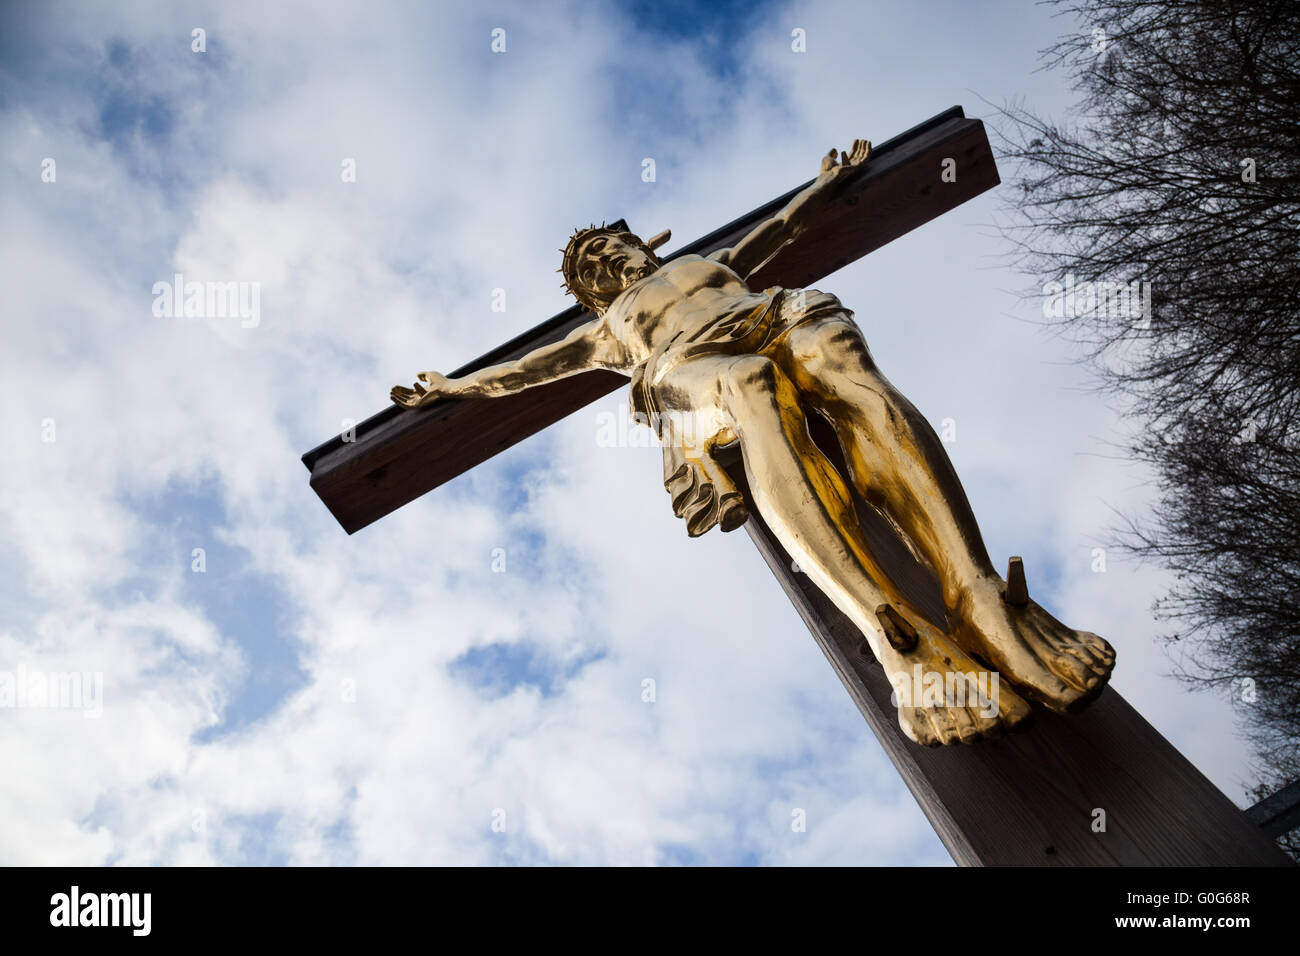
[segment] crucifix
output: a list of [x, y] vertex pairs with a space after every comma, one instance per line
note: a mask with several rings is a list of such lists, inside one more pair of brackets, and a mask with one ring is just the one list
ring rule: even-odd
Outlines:
[[1029, 596], [1021, 559], [1011, 558], [1004, 578], [993, 569], [959, 481], [933, 428], [880, 372], [848, 309], [832, 295], [805, 286], [999, 183], [983, 125], [956, 107], [875, 148], [862, 139], [823, 158], [817, 178], [662, 259], [657, 253], [668, 232], [642, 241], [621, 221], [577, 230], [563, 252], [563, 280], [580, 304], [447, 376], [429, 370], [390, 393], [395, 406], [304, 455], [312, 486], [349, 534], [630, 380], [633, 409], [662, 439], [665, 487], [690, 536], [745, 526], [951, 853], [959, 863], [1280, 863], [1285, 858], [1219, 791], [1112, 690], [1106, 689], [1116, 655], [1105, 639], [1064, 625]]

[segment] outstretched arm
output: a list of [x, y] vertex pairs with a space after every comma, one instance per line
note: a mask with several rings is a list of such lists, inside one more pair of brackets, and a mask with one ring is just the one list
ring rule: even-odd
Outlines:
[[855, 139], [849, 152], [833, 149], [822, 159], [820, 173], [813, 183], [794, 197], [781, 212], [762, 223], [732, 247], [716, 251], [708, 257], [730, 267], [743, 279], [756, 270], [782, 246], [800, 233], [816, 215], [830, 187], [850, 169], [866, 162], [870, 155], [871, 145], [869, 141]]
[[434, 371], [421, 372], [413, 388], [394, 387], [389, 395], [396, 404], [409, 408], [419, 407], [445, 397], [493, 397], [515, 393], [530, 387], [597, 368], [623, 368], [622, 348], [609, 332], [602, 317], [578, 327], [562, 340], [539, 348], [515, 361], [487, 367], [452, 380]]

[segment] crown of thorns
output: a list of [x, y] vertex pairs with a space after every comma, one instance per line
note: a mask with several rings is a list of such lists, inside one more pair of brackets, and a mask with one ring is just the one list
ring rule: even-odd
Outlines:
[[[588, 310], [598, 313], [603, 311], [612, 301], [612, 297], [605, 296], [585, 287], [578, 275], [579, 249], [590, 239], [600, 235], [617, 235], [626, 233], [632, 235], [627, 229], [616, 225], [612, 226], [603, 222], [599, 225], [593, 225], [575, 230], [563, 251], [563, 263], [559, 271], [563, 277], [563, 286], [568, 293], [572, 295]], [[654, 251], [655, 247], [634, 236], [635, 242], [657, 261]]]

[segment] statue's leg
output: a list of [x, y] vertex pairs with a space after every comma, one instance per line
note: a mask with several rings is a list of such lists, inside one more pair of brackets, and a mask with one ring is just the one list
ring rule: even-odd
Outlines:
[[918, 410], [877, 369], [858, 327], [848, 320], [831, 318], [792, 328], [770, 352], [804, 398], [833, 422], [858, 492], [887, 512], [907, 533], [938, 572], [945, 601], [957, 623], [957, 637], [966, 649], [986, 660], [1037, 699], [1057, 710], [1076, 709], [1100, 692], [1114, 664], [1114, 651], [1100, 636], [1067, 628], [1033, 601], [1017, 607], [1003, 600], [1004, 583], [991, 563], [964, 490], [937, 434]]
[[794, 387], [771, 361], [760, 356], [692, 358], [668, 374], [659, 387], [659, 394], [671, 407], [692, 408], [712, 435], [739, 437], [752, 503], [799, 566], [857, 626], [899, 693], [900, 724], [911, 739], [928, 744], [976, 740], [995, 735], [1029, 717], [1029, 706], [1004, 684], [983, 702], [963, 692], [957, 701], [916, 699], [913, 689], [954, 685], [954, 675], [964, 687], [988, 686], [991, 675], [919, 614], [904, 617], [897, 605], [891, 607], [873, 577], [881, 575], [862, 536], [847, 485], [810, 438]]

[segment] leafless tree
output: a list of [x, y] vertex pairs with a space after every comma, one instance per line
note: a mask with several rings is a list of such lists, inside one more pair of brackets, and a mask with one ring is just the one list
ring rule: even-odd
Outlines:
[[1300, 4], [1294, 0], [1049, 0], [1073, 31], [1043, 53], [1044, 68], [1068, 71], [1080, 100], [1068, 118], [1048, 122], [1018, 103], [1005, 107], [997, 123], [1012, 187], [1004, 228], [1020, 266], [1041, 283], [1149, 282], [1152, 309], [1088, 307], [1086, 296], [1058, 304], [1049, 320], [1084, 344], [1101, 386], [1119, 396], [1136, 424], [1127, 450], [1158, 476], [1158, 506], [1150, 520], [1125, 519], [1115, 531], [1117, 543], [1176, 572], [1175, 586], [1156, 603], [1184, 679], [1231, 695], [1255, 752], [1260, 797], [1300, 777], [1300, 462], [1296, 457], [1300, 398]]

